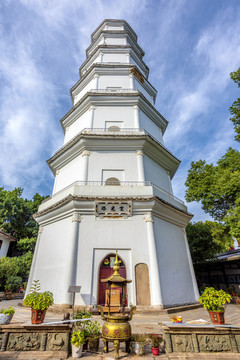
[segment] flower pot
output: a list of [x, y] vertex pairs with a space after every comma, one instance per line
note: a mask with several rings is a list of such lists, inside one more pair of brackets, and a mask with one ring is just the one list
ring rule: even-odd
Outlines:
[[160, 349], [159, 347], [155, 348], [151, 346], [152, 353], [154, 356], [158, 356], [159, 355]]
[[97, 352], [99, 348], [99, 337], [90, 337], [89, 340], [89, 350], [93, 352]]
[[82, 355], [83, 345], [80, 345], [80, 347], [76, 347], [76, 346], [72, 344], [72, 357], [75, 358], [80, 358]]
[[145, 349], [146, 344], [143, 342], [134, 342], [134, 340], [131, 344], [131, 348], [132, 352], [133, 352], [137, 355], [141, 356], [145, 354], [146, 350]]
[[214, 324], [222, 325], [225, 324], [224, 311], [222, 312], [217, 312], [209, 311], [209, 315], [212, 322]]
[[0, 323], [1, 325], [5, 324], [9, 324], [14, 314], [6, 315], [8, 314], [2, 314], [1, 312], [0, 317]]
[[34, 324], [39, 324], [43, 323], [45, 317], [46, 311], [47, 310], [39, 310], [31, 309], [31, 323]]

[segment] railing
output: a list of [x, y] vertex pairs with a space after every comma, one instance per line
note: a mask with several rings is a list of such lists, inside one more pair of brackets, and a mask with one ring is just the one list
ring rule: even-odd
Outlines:
[[118, 88], [113, 88], [109, 89], [107, 88], [105, 89], [94, 89], [88, 90], [88, 92], [93, 93], [139, 93], [139, 91], [134, 89]]
[[120, 128], [116, 126], [115, 128], [111, 127], [107, 129], [103, 128], [85, 128], [80, 132], [83, 134], [90, 134], [92, 135], [103, 134], [105, 135], [114, 133], [115, 134], [121, 133], [122, 134], [129, 134], [148, 135], [148, 134], [144, 129], [138, 128]]
[[45, 200], [47, 200], [53, 198], [64, 192], [68, 189], [74, 186], [110, 186], [131, 187], [136, 187], [149, 186], [153, 187], [155, 195], [160, 197], [161, 199], [161, 195], [166, 195], [166, 196], [183, 205], [184, 205], [184, 202], [180, 199], [176, 197], [172, 194], [163, 189], [149, 181], [145, 181], [141, 182], [137, 181], [122, 181], [116, 182], [112, 181], [110, 184], [110, 182], [100, 181], [78, 181], [71, 184], [63, 189], [52, 195], [52, 197]]

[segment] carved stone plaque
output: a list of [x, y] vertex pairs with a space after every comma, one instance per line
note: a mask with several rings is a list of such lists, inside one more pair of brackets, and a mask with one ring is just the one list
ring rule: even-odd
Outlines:
[[68, 333], [51, 333], [53, 334], [48, 334], [47, 341], [46, 351], [68, 351]]
[[40, 349], [41, 339], [41, 335], [36, 333], [23, 333], [25, 334], [17, 333], [10, 333], [7, 347], [7, 351], [35, 351]]
[[127, 217], [131, 216], [132, 212], [132, 203], [131, 201], [121, 202], [106, 202], [102, 201], [104, 202], [95, 202], [95, 213], [97, 217], [108, 217], [110, 218], [115, 217], [113, 218], [122, 217]]
[[175, 352], [194, 352], [191, 335], [179, 334], [180, 335], [176, 335], [172, 336], [172, 340], [173, 350]]
[[228, 336], [220, 335], [216, 335], [218, 334], [214, 335], [198, 335], [198, 340], [200, 351], [211, 351], [215, 352], [226, 351], [231, 351], [231, 346], [230, 341]]

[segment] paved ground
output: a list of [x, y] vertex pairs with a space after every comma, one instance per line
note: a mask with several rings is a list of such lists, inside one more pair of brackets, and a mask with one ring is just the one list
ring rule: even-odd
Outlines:
[[[169, 315], [165, 313], [160, 315], [148, 314], [135, 314], [131, 323], [133, 333], [157, 333], [161, 332], [161, 326], [158, 324], [164, 321], [169, 321]], [[222, 353], [206, 354], [193, 354], [176, 353], [168, 355], [163, 354], [155, 358], [161, 360], [202, 360], [206, 359], [213, 360], [219, 359], [226, 360], [233, 360], [237, 359], [240, 360], [240, 354], [227, 353], [221, 354]], [[11, 323], [24, 323], [30, 321], [30, 309], [18, 306], [19, 300], [8, 300], [0, 302], [0, 307], [5, 307], [13, 306], [16, 312], [15, 313]], [[240, 326], [240, 309], [237, 305], [229, 304], [226, 309], [225, 316], [226, 324], [232, 324], [230, 325]], [[190, 320], [203, 319], [209, 321], [209, 316], [206, 310], [202, 308], [196, 309], [177, 313], [182, 316], [184, 322]], [[96, 354], [92, 354], [88, 352], [83, 353], [83, 358], [88, 356], [88, 360], [92, 358], [95, 360], [109, 360], [113, 358], [113, 352], [110, 345], [110, 352], [107, 354], [100, 353]], [[57, 321], [62, 320], [63, 316], [62, 314], [50, 312], [48, 311], [46, 315], [45, 322]], [[121, 359], [138, 360], [138, 356], [128, 355], [123, 352], [120, 353]], [[148, 349], [148, 353], [142, 358], [145, 360], [153, 360], [154, 358], [151, 353], [151, 349]], [[101, 321], [99, 316], [96, 317]], [[122, 348], [124, 351], [124, 347], [122, 344]], [[100, 349], [102, 348], [102, 343]]]

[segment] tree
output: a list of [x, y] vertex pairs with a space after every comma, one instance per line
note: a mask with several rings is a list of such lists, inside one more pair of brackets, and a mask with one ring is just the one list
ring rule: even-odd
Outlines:
[[35, 194], [32, 200], [29, 200], [22, 198], [23, 188], [16, 188], [11, 191], [4, 190], [4, 188], [0, 188], [0, 226], [5, 232], [10, 234], [14, 236], [18, 239], [29, 237], [29, 238], [37, 236], [38, 230], [38, 225], [35, 221], [32, 216], [37, 210], [40, 204], [46, 197]]
[[218, 223], [209, 221], [203, 222], [200, 221], [194, 224], [190, 222], [187, 226], [186, 231], [188, 240], [191, 254], [194, 265], [205, 262], [207, 260], [213, 259], [216, 255], [222, 252], [227, 251], [232, 243], [232, 239], [226, 232], [224, 226]]
[[[238, 98], [232, 105], [230, 108], [230, 113], [233, 115], [231, 119], [229, 119], [233, 122], [236, 133], [235, 139], [238, 141], [240, 141], [240, 98]], [[232, 80], [240, 87], [240, 68], [236, 71], [231, 73], [230, 75]]]
[[240, 219], [239, 215], [240, 211], [240, 153], [236, 150], [229, 148], [225, 155], [218, 161], [216, 165], [206, 163], [205, 161], [201, 160], [191, 163], [191, 167], [188, 172], [186, 183], [187, 188], [185, 197], [188, 202], [193, 201], [201, 201], [203, 210], [208, 213], [217, 221], [223, 224], [228, 232], [238, 240], [240, 240]]

